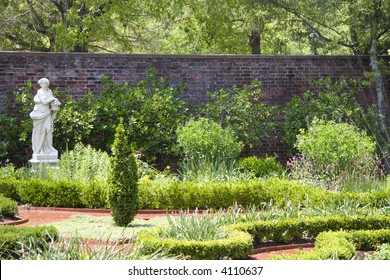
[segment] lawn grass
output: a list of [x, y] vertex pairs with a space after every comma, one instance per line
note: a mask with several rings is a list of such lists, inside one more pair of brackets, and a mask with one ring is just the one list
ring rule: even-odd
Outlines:
[[84, 214], [77, 214], [72, 216], [68, 219], [63, 221], [51, 223], [48, 225], [53, 225], [59, 232], [60, 236], [69, 238], [77, 235], [80, 238], [86, 238], [115, 241], [133, 237], [141, 230], [148, 229], [154, 227], [168, 224], [166, 217], [159, 217], [148, 220], [136, 219], [127, 227], [122, 227], [116, 226], [112, 217], [113, 216], [102, 216], [98, 217]]

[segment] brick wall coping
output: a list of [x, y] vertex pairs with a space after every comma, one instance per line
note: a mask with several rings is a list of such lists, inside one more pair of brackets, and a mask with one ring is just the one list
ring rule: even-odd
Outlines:
[[[325, 59], [334, 60], [357, 58], [355, 59], [369, 59], [369, 55], [292, 55], [277, 55], [261, 54], [257, 55], [247, 54], [238, 54], [240, 55], [232, 54], [136, 54], [114, 53], [94, 53], [72, 52], [30, 52], [8, 51], [0, 51], [0, 56], [13, 56], [17, 55], [26, 56], [44, 56], [79, 57], [124, 58], [150, 58], [173, 59], [219, 59], [223, 58], [230, 59], [251, 59], [255, 58], [272, 59], [278, 59], [283, 60], [283, 59], [306, 60], [321, 60]], [[390, 56], [382, 56], [386, 58]]]

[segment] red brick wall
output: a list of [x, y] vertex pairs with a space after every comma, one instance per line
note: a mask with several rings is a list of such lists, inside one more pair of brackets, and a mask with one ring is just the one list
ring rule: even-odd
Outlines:
[[[205, 93], [210, 92], [223, 88], [230, 88], [234, 85], [241, 86], [249, 83], [255, 78], [259, 79], [262, 84], [263, 100], [269, 104], [282, 106], [291, 99], [293, 94], [300, 94], [310, 88], [309, 80], [329, 76], [336, 77], [340, 76], [351, 77], [361, 76], [364, 71], [370, 71], [369, 56], [287, 56], [265, 55], [138, 55], [116, 54], [62, 53], [40, 53], [0, 52], [0, 96], [6, 95], [23, 86], [27, 80], [36, 81], [43, 77], [47, 77], [51, 83], [51, 89], [62, 90], [68, 88], [75, 95], [80, 96], [89, 91], [98, 93], [101, 88], [99, 79], [103, 76], [111, 76], [114, 81], [120, 82], [127, 81], [131, 83], [144, 79], [146, 70], [152, 67], [157, 69], [159, 75], [168, 77], [173, 86], [183, 83], [187, 83], [187, 89], [183, 99], [193, 104], [198, 104], [207, 100]], [[258, 153], [278, 153], [282, 160], [285, 158], [285, 147], [275, 140], [261, 147]], [[375, 90], [369, 89], [360, 98], [361, 103], [370, 103], [375, 102]]]

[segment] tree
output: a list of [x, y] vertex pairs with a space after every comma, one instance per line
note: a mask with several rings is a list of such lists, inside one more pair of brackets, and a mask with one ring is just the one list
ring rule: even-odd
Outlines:
[[3, 27], [0, 31], [0, 49], [11, 50], [44, 51], [76, 51], [81, 52], [94, 51], [132, 51], [133, 45], [138, 39], [138, 34], [142, 34], [141, 23], [147, 15], [141, 11], [148, 10], [149, 1], [114, 0], [46, 0], [39, 1], [28, 0], [2, 0], [0, 4], [0, 23]]
[[[386, 0], [363, 0], [347, 1], [343, 0], [321, 1], [310, 0], [296, 1], [292, 4], [290, 0], [271, 0], [270, 3], [275, 6], [283, 9], [292, 15], [292, 20], [304, 27], [307, 31], [302, 33], [298, 37], [309, 41], [314, 54], [317, 54], [321, 45], [323, 54], [335, 50], [339, 53], [344, 53], [363, 54], [370, 55], [371, 66], [377, 95], [378, 113], [381, 118], [381, 123], [382, 133], [387, 143], [390, 139], [387, 133], [387, 123], [385, 96], [382, 74], [378, 64], [379, 56], [387, 54], [390, 47], [390, 2]], [[258, 0], [254, 2], [262, 2], [262, 0]]]

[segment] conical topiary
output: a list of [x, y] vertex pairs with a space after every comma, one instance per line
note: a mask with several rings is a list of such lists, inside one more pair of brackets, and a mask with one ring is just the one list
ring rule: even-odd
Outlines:
[[137, 166], [133, 152], [126, 136], [122, 122], [117, 127], [113, 145], [112, 148], [112, 156], [110, 160], [111, 168], [111, 174], [109, 180], [109, 200], [112, 211], [112, 215], [117, 226], [126, 226], [132, 222], [139, 209], [138, 190], [138, 177]]

